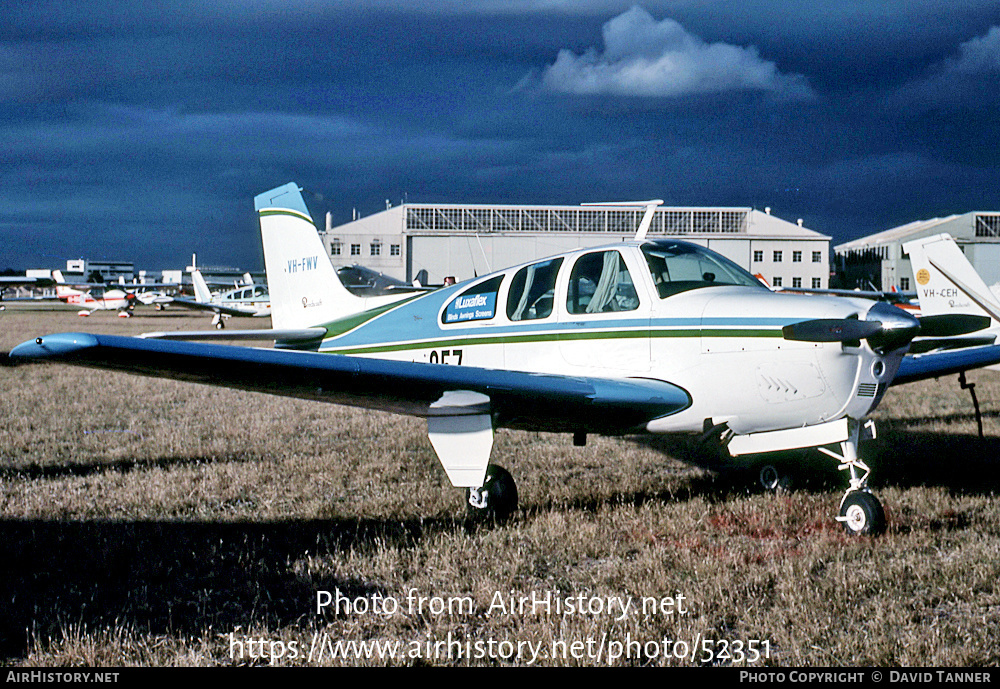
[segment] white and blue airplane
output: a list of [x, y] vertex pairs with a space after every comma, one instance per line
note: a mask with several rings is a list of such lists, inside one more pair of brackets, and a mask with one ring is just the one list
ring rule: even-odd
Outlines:
[[[271, 303], [272, 330], [189, 333], [153, 333], [141, 338], [74, 333], [46, 335], [12, 349], [10, 358], [42, 359], [382, 410], [426, 418], [430, 441], [452, 485], [465, 489], [471, 511], [502, 518], [517, 508], [517, 488], [509, 472], [491, 462], [494, 431], [499, 428], [568, 433], [581, 445], [589, 433], [610, 435], [683, 433], [720, 439], [727, 458], [814, 447], [834, 458], [850, 478], [837, 518], [851, 534], [877, 534], [886, 527], [882, 506], [867, 486], [870, 470], [857, 454], [860, 439], [873, 434], [865, 420], [898, 376], [913, 380], [1000, 362], [1000, 346], [966, 348], [960, 361], [947, 352], [923, 357], [920, 370], [907, 370], [906, 346], [922, 329], [920, 320], [890, 305], [869, 300], [773, 293], [744, 269], [701, 246], [672, 239], [645, 238], [656, 202], [649, 202], [634, 241], [572, 251], [424, 293], [358, 297], [344, 287], [327, 257], [298, 186], [289, 184], [256, 196]], [[275, 340], [274, 349], [175, 340], [263, 337]]]
[[254, 285], [251, 278], [249, 283], [218, 294], [212, 293], [200, 270], [196, 269], [192, 271], [192, 280], [195, 293], [195, 299], [172, 297], [160, 303], [177, 305], [192, 309], [210, 311], [214, 314], [212, 324], [218, 329], [225, 328], [225, 320], [232, 316], [249, 317], [265, 317], [270, 315], [270, 302], [267, 285]]

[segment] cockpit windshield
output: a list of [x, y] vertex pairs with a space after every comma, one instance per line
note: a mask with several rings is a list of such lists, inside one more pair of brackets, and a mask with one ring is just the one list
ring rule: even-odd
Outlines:
[[660, 297], [664, 298], [689, 290], [717, 286], [741, 286], [767, 289], [753, 275], [728, 259], [699, 245], [673, 240], [662, 240], [644, 243], [641, 247]]

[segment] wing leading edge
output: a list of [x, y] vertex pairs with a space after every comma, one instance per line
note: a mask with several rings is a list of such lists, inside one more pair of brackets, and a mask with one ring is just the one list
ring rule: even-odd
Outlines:
[[647, 379], [608, 379], [513, 372], [464, 366], [416, 363], [285, 350], [77, 333], [63, 333], [42, 337], [15, 347], [9, 354], [12, 359], [38, 359], [120, 371], [394, 412], [428, 418], [490, 414], [494, 426], [538, 431], [569, 432], [583, 430], [606, 434], [620, 434], [642, 429], [649, 421], [681, 411], [691, 405], [690, 395], [681, 388], [662, 381]]
[[892, 386], [961, 372], [1000, 363], [1000, 345], [989, 345], [987, 346], [977, 346], [920, 354], [908, 355], [903, 358], [896, 376], [892, 382]]

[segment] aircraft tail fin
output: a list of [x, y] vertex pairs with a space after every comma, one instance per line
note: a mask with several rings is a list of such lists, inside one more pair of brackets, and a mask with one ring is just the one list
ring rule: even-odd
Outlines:
[[56, 294], [57, 298], [65, 300], [72, 296], [79, 294], [79, 291], [69, 287], [61, 271], [57, 269], [53, 271], [52, 276], [56, 283]]
[[192, 272], [192, 280], [195, 293], [196, 301], [203, 303], [211, 302], [212, 298], [211, 292], [200, 270], [197, 269]]
[[362, 312], [367, 306], [367, 300], [350, 293], [340, 280], [326, 252], [298, 186], [292, 182], [254, 197], [259, 219], [271, 307], [272, 326], [277, 329], [301, 328], [319, 325]]
[[922, 316], [929, 316], [949, 314], [969, 314], [989, 316], [995, 325], [1000, 319], [1000, 306], [987, 286], [949, 234], [941, 234], [914, 240], [903, 245], [903, 251], [909, 254]]

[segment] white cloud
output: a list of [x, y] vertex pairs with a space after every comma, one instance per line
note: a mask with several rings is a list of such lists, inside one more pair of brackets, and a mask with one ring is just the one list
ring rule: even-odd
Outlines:
[[761, 58], [756, 48], [736, 46], [724, 43], [709, 43], [686, 31], [677, 21], [667, 18], [657, 22], [644, 8], [636, 6], [609, 21], [603, 27], [604, 52], [591, 48], [580, 56], [566, 49], [560, 51], [554, 64], [547, 66], [541, 76], [542, 86], [549, 91], [586, 95], [596, 94], [667, 97], [739, 91], [761, 91], [788, 98], [811, 98], [813, 93], [805, 77], [798, 74], [782, 74], [774, 63]]

